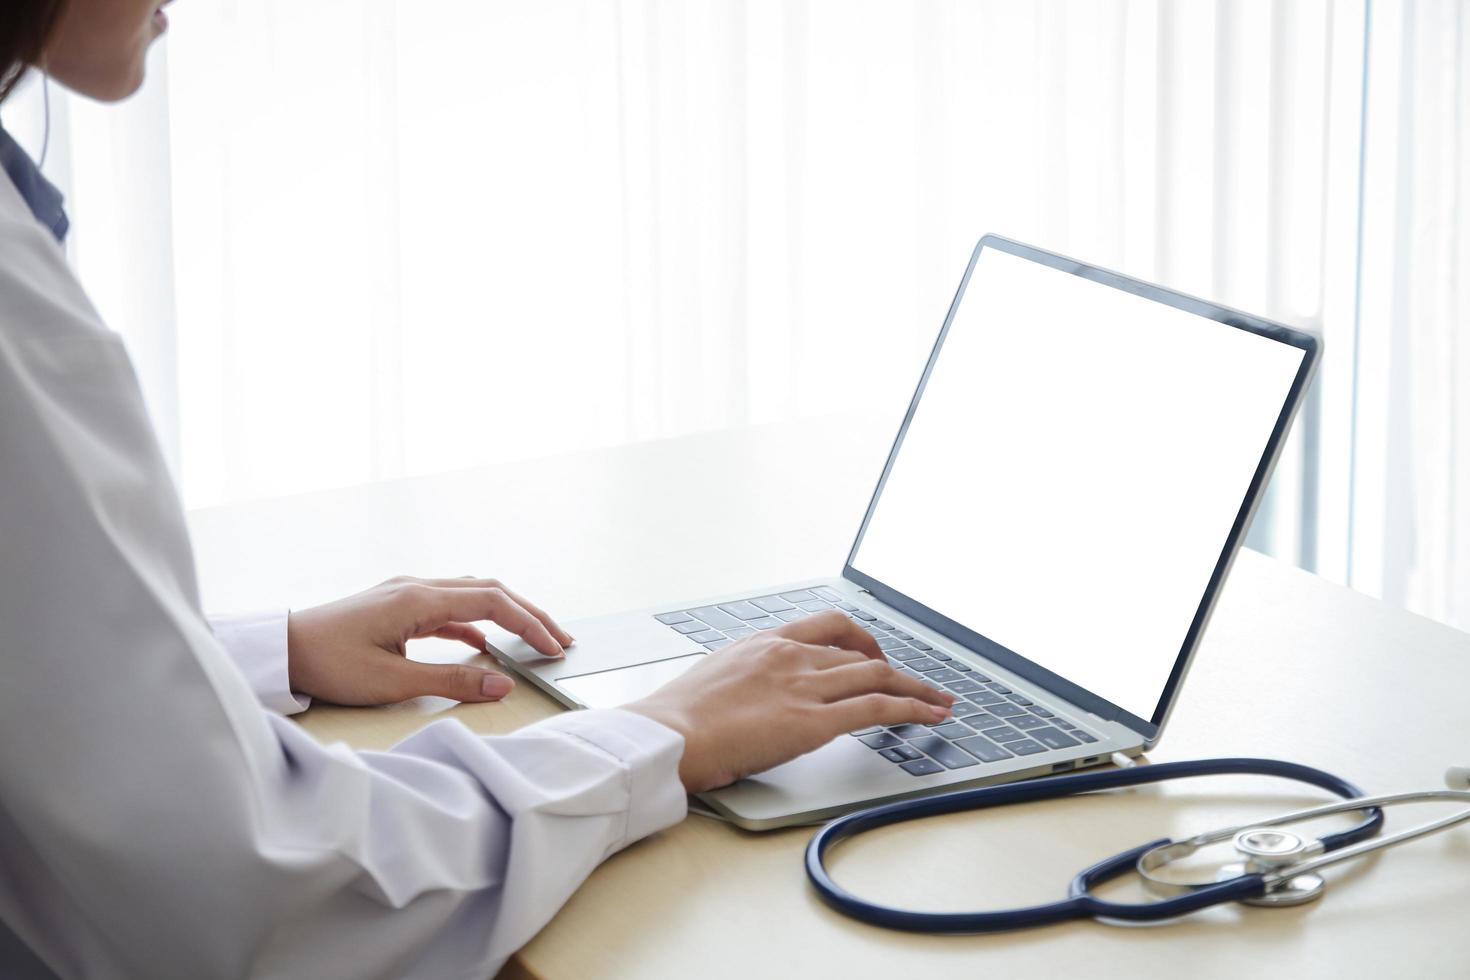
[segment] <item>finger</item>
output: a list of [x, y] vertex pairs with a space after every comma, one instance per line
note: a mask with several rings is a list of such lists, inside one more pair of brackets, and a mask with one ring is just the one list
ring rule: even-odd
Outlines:
[[490, 620], [523, 639], [541, 654], [556, 658], [564, 654], [561, 645], [549, 632], [544, 624], [516, 602], [502, 588], [446, 588], [426, 585], [416, 587], [409, 601], [423, 604], [417, 615], [418, 635], [429, 634], [451, 623]]
[[432, 635], [440, 638], [462, 642], [474, 648], [479, 652], [485, 652], [487, 640], [485, 633], [477, 627], [467, 623], [449, 623], [434, 631]]
[[523, 639], [544, 657], [561, 657], [562, 647], [537, 617], [522, 608], [501, 588], [481, 589], [449, 589], [423, 583], [410, 583], [400, 587], [400, 600], [413, 620], [413, 636], [428, 636], [451, 623], [466, 623], [477, 620], [491, 620]]
[[540, 621], [557, 641], [563, 645], [570, 645], [575, 642], [574, 637], [556, 623], [554, 619], [539, 607], [514, 591], [506, 589], [507, 595]]
[[875, 692], [916, 699], [948, 709], [956, 700], [953, 694], [939, 690], [913, 677], [907, 676], [878, 661], [866, 660], [862, 662], [839, 666], [817, 672], [808, 682], [824, 701], [833, 702]]
[[872, 693], [833, 702], [825, 707], [822, 714], [833, 735], [877, 725], [885, 726], [906, 723], [929, 724], [950, 717], [949, 709], [916, 699], [879, 693]]
[[537, 606], [498, 580], [465, 576], [459, 578], [421, 580], [426, 584], [444, 588], [498, 588], [505, 592], [507, 596], [540, 621], [562, 646], [572, 645], [574, 638], [556, 623], [554, 619]]
[[445, 697], [464, 702], [483, 702], [500, 700], [514, 688], [515, 683], [510, 677], [494, 671], [463, 664], [431, 664], [404, 660], [399, 670], [399, 690], [401, 699], [426, 695]]
[[834, 610], [808, 616], [777, 628], [774, 632], [791, 639], [805, 643], [828, 646], [834, 646], [857, 651], [871, 658], [882, 659], [883, 655], [873, 637], [840, 612]]

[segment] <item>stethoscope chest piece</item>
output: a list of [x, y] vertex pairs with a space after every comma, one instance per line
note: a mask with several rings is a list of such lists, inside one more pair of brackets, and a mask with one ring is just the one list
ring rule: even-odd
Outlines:
[[[1257, 827], [1240, 831], [1234, 838], [1235, 849], [1245, 860], [1220, 867], [1216, 880], [1222, 882], [1249, 874], [1269, 875], [1282, 868], [1287, 867], [1321, 850], [1294, 833], [1276, 829]], [[1243, 903], [1255, 906], [1282, 907], [1306, 904], [1320, 898], [1325, 888], [1324, 879], [1318, 874], [1307, 872], [1284, 879], [1259, 896], [1242, 899]]]

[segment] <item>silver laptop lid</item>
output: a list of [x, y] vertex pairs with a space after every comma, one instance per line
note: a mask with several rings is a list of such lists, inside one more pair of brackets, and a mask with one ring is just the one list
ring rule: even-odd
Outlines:
[[1103, 718], [1115, 719], [1156, 741], [1318, 359], [1318, 340], [1271, 322], [989, 235], [978, 244], [903, 422], [843, 573], [893, 607]]

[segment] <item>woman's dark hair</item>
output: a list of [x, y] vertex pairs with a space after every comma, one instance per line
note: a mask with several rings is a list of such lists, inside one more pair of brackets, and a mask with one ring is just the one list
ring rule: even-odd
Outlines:
[[3, 0], [0, 4], [0, 102], [4, 99], [27, 69], [40, 60], [60, 17], [65, 0]]

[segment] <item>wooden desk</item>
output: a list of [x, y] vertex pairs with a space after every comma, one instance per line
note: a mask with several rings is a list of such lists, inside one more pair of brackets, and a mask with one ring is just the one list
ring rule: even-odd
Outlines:
[[[397, 574], [499, 576], [565, 619], [838, 571], [886, 452], [893, 419], [870, 425], [823, 421], [726, 432], [198, 512], [191, 516], [207, 605], [212, 611], [313, 604]], [[898, 977], [924, 975], [1082, 978], [1113, 975], [1470, 977], [1470, 830], [1436, 837], [1330, 875], [1325, 900], [1297, 909], [1222, 909], [1160, 928], [1116, 928], [1087, 923], [992, 937], [924, 937], [882, 931], [845, 920], [821, 906], [804, 881], [799, 857], [810, 831], [799, 829], [756, 835], [695, 817], [608, 860], [504, 973], [540, 977]], [[1438, 785], [1446, 765], [1470, 763], [1470, 637], [1247, 551], [1236, 567], [1156, 761], [1223, 755], [1279, 756], [1335, 770], [1375, 793]], [[835, 866], [844, 883], [894, 903], [964, 910], [1052, 899], [1081, 865], [1145, 839], [1179, 835], [1317, 800], [1264, 780], [1233, 779], [1138, 790], [975, 817], [957, 815], [875, 833], [838, 853]], [[432, 718], [448, 714], [485, 733], [507, 732], [558, 709], [525, 684], [501, 704], [470, 706], [429, 698], [381, 709], [313, 708], [300, 721], [316, 737], [384, 748]], [[460, 658], [460, 646], [425, 640], [418, 655], [428, 659]], [[1390, 828], [1442, 810], [1424, 807], [1391, 815]]]

